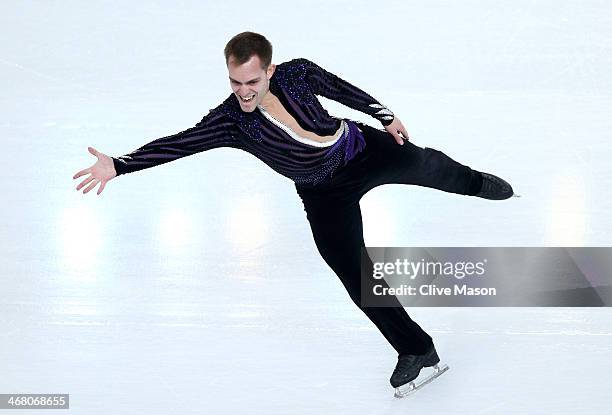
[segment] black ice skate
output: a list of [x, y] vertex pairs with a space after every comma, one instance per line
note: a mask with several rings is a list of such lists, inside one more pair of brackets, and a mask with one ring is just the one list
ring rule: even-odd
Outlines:
[[496, 176], [487, 173], [481, 172], [483, 180], [481, 190], [474, 196], [492, 200], [504, 200], [514, 196], [519, 198], [519, 195], [514, 194], [512, 187], [508, 182]]
[[[395, 397], [402, 398], [411, 394], [432, 381], [450, 368], [445, 364], [439, 366], [440, 360], [433, 344], [431, 348], [425, 355], [415, 355], [401, 354], [398, 358], [398, 362], [390, 380], [391, 385], [395, 388]], [[426, 367], [433, 367], [433, 373], [419, 381], [415, 382], [421, 370]]]

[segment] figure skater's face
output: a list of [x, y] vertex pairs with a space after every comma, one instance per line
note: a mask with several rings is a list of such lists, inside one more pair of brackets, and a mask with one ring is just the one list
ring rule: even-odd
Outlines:
[[232, 56], [227, 63], [231, 88], [239, 101], [242, 111], [247, 112], [251, 112], [255, 110], [258, 104], [260, 104], [269, 89], [269, 81], [273, 74], [276, 65], [270, 64], [267, 70], [262, 68], [261, 61], [258, 55], [253, 55], [248, 61], [241, 65], [235, 65]]

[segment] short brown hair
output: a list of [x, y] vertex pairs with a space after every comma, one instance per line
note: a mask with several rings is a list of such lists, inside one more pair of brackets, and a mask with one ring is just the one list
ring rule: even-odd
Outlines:
[[262, 69], [266, 69], [271, 64], [272, 56], [272, 45], [263, 35], [249, 31], [245, 31], [234, 36], [230, 40], [226, 45], [224, 51], [226, 62], [226, 66], [229, 62], [230, 57], [232, 57], [236, 65], [240, 65], [248, 61], [253, 55], [257, 55], [260, 59], [262, 63]]

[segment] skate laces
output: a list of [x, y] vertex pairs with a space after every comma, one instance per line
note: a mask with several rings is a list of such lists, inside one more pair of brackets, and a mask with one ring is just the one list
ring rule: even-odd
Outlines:
[[418, 357], [414, 355], [408, 355], [404, 356], [400, 356], [398, 359], [398, 362], [394, 371], [394, 375], [398, 373], [407, 371], [408, 369], [413, 368], [415, 364], [418, 359]]
[[487, 189], [490, 190], [495, 190], [500, 189], [505, 192], [510, 190], [510, 185], [502, 179], [493, 175], [487, 174], [485, 174], [485, 182], [488, 186]]

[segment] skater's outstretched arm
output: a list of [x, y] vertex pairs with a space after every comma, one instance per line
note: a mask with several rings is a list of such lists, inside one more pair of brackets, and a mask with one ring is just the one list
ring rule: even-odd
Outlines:
[[233, 137], [229, 130], [232, 125], [221, 112], [213, 109], [204, 118], [193, 127], [172, 135], [156, 139], [127, 154], [117, 157], [112, 157], [117, 175], [129, 173], [156, 166], [211, 149], [221, 147], [240, 147], [239, 141]]
[[310, 60], [304, 58], [300, 58], [295, 60], [297, 64], [303, 64], [306, 68], [306, 80], [311, 90], [314, 94], [323, 96], [341, 103], [349, 107], [372, 116], [382, 123], [387, 131], [392, 134], [399, 144], [403, 144], [403, 140], [400, 133], [407, 139], [408, 135], [400, 120], [385, 106], [364, 91], [332, 73], [327, 71]]
[[76, 173], [72, 179], [88, 174], [90, 175], [78, 185], [77, 190], [88, 184], [83, 193], [87, 193], [100, 182], [100, 187], [97, 194], [101, 193], [108, 181], [122, 174], [130, 173], [162, 164], [200, 152], [219, 147], [231, 147], [240, 148], [240, 142], [229, 133], [230, 124], [221, 113], [211, 110], [204, 118], [193, 127], [172, 135], [160, 138], [150, 142], [127, 154], [117, 157], [110, 157], [90, 147], [88, 148], [90, 153], [98, 157], [98, 161], [93, 165]]

